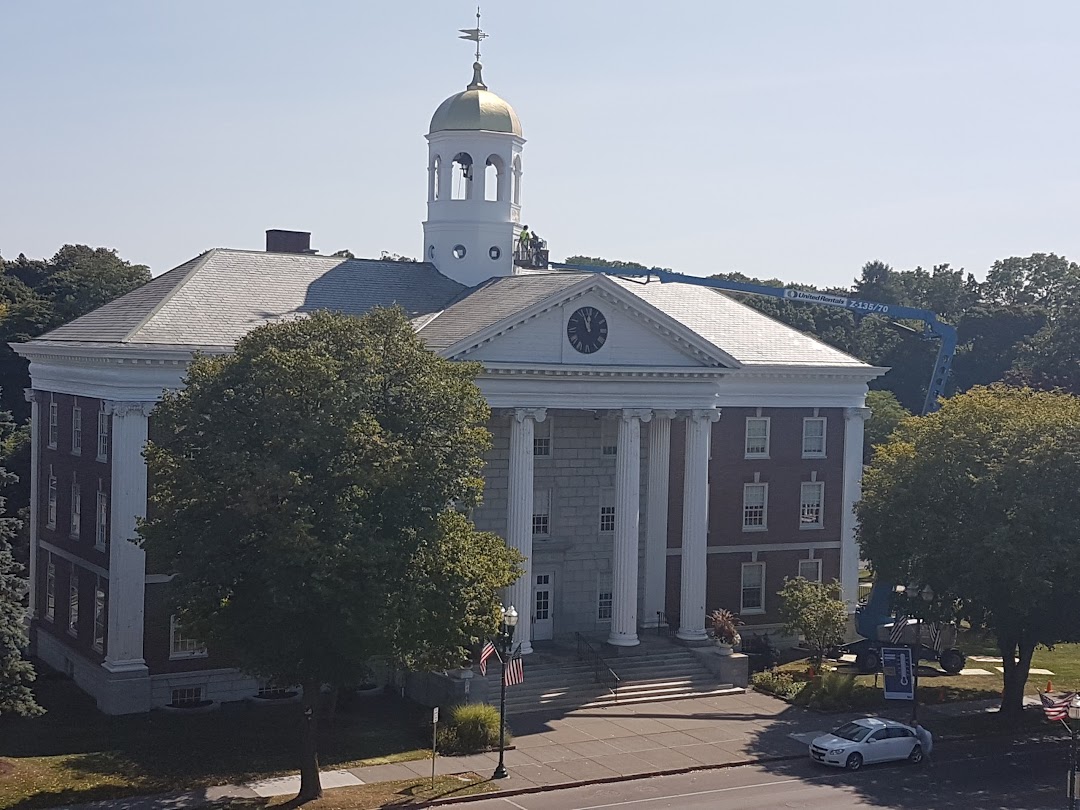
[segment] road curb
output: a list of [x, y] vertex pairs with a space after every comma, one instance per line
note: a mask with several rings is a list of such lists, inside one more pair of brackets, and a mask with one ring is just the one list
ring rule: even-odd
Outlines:
[[755, 764], [797, 760], [805, 758], [806, 754], [754, 758], [714, 764], [705, 764], [681, 768], [651, 771], [546, 785], [537, 785], [458, 797], [450, 797], [430, 800], [424, 803], [413, 805], [418, 808], [460, 803], [469, 803], [483, 801], [489, 799], [541, 793], [580, 787], [632, 781], [651, 778], [738, 767]]

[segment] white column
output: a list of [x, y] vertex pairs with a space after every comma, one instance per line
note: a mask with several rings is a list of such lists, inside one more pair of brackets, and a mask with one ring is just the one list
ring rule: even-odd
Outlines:
[[853, 613], [858, 602], [859, 549], [856, 537], [857, 522], [854, 507], [861, 497], [861, 481], [863, 469], [864, 431], [865, 422], [871, 415], [870, 408], [845, 408], [844, 458], [843, 467], [843, 494], [841, 522], [841, 539], [840, 566], [842, 594], [849, 613]]
[[625, 409], [620, 414], [618, 426], [615, 491], [615, 524], [613, 558], [612, 620], [608, 643], [617, 646], [629, 647], [640, 644], [637, 634], [638, 591], [638, 565], [640, 541], [640, 468], [641, 464], [640, 425], [642, 421], [648, 422], [652, 415], [651, 410]]
[[146, 514], [147, 488], [147, 473], [143, 452], [147, 439], [149, 414], [155, 403], [118, 401], [105, 404], [112, 414], [109, 456], [111, 471], [109, 558], [108, 629], [106, 658], [102, 666], [111, 672], [138, 672], [146, 670], [143, 652], [145, 572], [145, 553], [131, 539], [137, 537], [136, 522]]
[[533, 606], [532, 579], [532, 524], [534, 493], [534, 424], [546, 419], [546, 409], [518, 408], [511, 413], [508, 493], [507, 544], [524, 555], [523, 575], [507, 589], [507, 604], [516, 607], [519, 617], [515, 638], [520, 642], [522, 654], [532, 653], [531, 630]]
[[681, 562], [680, 627], [676, 637], [689, 642], [704, 642], [707, 638], [705, 629], [707, 570], [708, 482], [708, 472], [712, 426], [720, 417], [720, 411], [712, 409], [693, 410], [686, 420], [686, 439]]
[[[28, 573], [29, 595], [29, 603], [28, 618], [32, 620], [37, 618], [38, 580], [40, 485], [39, 487], [41, 446], [40, 439], [40, 396], [30, 388], [24, 390], [25, 399], [31, 403], [31, 452], [29, 530], [29, 569]], [[13, 506], [17, 509], [18, 505], [7, 504], [10, 510]]]
[[666, 582], [667, 560], [670, 443], [671, 420], [676, 415], [674, 410], [655, 410], [649, 428], [646, 519], [647, 521], [643, 611], [641, 625], [645, 627], [657, 627], [657, 614], [666, 610]]

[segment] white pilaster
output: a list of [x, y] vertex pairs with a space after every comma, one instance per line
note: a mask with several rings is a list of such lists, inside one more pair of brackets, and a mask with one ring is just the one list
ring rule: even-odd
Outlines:
[[712, 425], [721, 417], [718, 409], [693, 410], [686, 419], [686, 438], [681, 562], [680, 626], [676, 637], [689, 642], [704, 642], [707, 638], [705, 629], [707, 570], [708, 473]]
[[640, 469], [641, 463], [640, 426], [642, 421], [648, 422], [652, 415], [651, 410], [635, 409], [624, 409], [620, 415], [618, 426], [615, 490], [616, 507], [613, 558], [613, 589], [612, 620], [608, 643], [617, 646], [635, 646], [640, 643], [637, 634], [638, 590], [638, 567], [640, 536]]
[[841, 546], [840, 561], [842, 594], [849, 613], [853, 613], [858, 602], [859, 549], [856, 537], [857, 522], [854, 509], [861, 496], [861, 482], [863, 467], [864, 433], [865, 422], [871, 415], [871, 409], [863, 407], [844, 409], [845, 422], [843, 476], [843, 494], [841, 524]]
[[533, 608], [532, 577], [532, 520], [534, 503], [534, 425], [546, 419], [546, 410], [541, 408], [519, 408], [512, 410], [510, 440], [508, 492], [507, 544], [524, 555], [523, 574], [507, 591], [507, 604], [515, 607], [520, 615], [515, 636], [520, 642], [522, 654], [531, 653], [531, 629]]
[[670, 441], [671, 420], [676, 415], [674, 410], [655, 410], [649, 428], [646, 519], [646, 546], [642, 627], [657, 627], [659, 613], [666, 611], [666, 590]]
[[145, 560], [144, 551], [130, 540], [137, 537], [136, 521], [146, 515], [147, 475], [143, 452], [147, 439], [149, 414], [155, 403], [149, 402], [114, 401], [105, 404], [112, 415], [110, 445], [111, 481], [109, 543], [108, 631], [106, 657], [102, 666], [111, 672], [138, 672], [147, 670], [143, 655]]
[[[29, 541], [29, 569], [28, 573], [29, 595], [29, 603], [28, 618], [32, 620], [38, 617], [37, 601], [38, 597], [38, 577], [40, 488], [39, 484], [40, 470], [40, 418], [39, 395], [30, 388], [24, 390], [25, 399], [31, 403], [31, 457], [30, 480]], [[11, 509], [13, 505], [9, 503], [7, 508]]]

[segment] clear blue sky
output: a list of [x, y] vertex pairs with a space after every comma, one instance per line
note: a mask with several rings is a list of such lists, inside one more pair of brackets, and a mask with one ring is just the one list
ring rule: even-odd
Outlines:
[[[848, 284], [865, 261], [879, 258], [901, 269], [947, 262], [982, 276], [994, 258], [1054, 251], [1080, 261], [1080, 3], [1070, 0], [835, 1], [646, 3], [635, 0], [497, 2], [483, 8], [485, 81], [517, 109], [526, 135], [523, 189], [524, 219], [549, 241], [555, 258], [577, 253], [641, 261], [699, 274], [728, 270], [826, 285]], [[377, 256], [381, 249], [420, 257], [426, 186], [426, 128], [436, 105], [470, 80], [471, 43], [456, 39], [456, 29], [474, 25], [475, 6], [450, 0], [387, 2], [345, 0], [23, 1], [1, 1], [0, 253], [45, 257], [68, 241], [110, 246], [159, 273], [213, 246], [261, 249], [266, 227], [311, 230], [317, 248]]]

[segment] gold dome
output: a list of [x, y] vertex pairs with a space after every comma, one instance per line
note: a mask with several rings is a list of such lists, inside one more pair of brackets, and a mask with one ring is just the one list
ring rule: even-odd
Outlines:
[[481, 64], [477, 61], [474, 65], [474, 77], [467, 89], [446, 99], [436, 110], [430, 123], [429, 134], [444, 131], [484, 131], [510, 133], [522, 137], [520, 121], [510, 104], [488, 89], [481, 79]]

